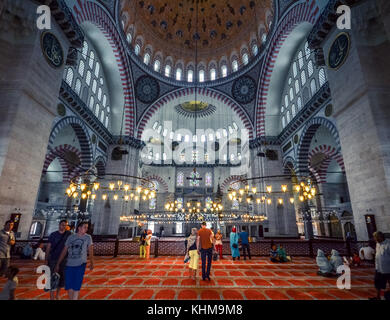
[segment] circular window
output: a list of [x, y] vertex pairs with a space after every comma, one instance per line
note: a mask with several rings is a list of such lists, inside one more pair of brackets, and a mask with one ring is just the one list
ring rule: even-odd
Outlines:
[[326, 117], [330, 117], [331, 116], [333, 112], [333, 108], [332, 104], [330, 104], [326, 106], [325, 111], [325, 115]]

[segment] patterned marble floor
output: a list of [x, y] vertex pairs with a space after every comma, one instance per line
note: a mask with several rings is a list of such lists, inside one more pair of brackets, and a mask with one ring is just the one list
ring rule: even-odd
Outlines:
[[[274, 264], [264, 257], [256, 257], [251, 260], [233, 262], [229, 257], [219, 261], [213, 261], [210, 282], [201, 280], [194, 281], [188, 278], [188, 268], [183, 262], [183, 257], [164, 257], [152, 258], [147, 261], [134, 256], [121, 256], [116, 258], [108, 257], [96, 257], [95, 268], [92, 272], [87, 269], [80, 295], [80, 299], [170, 299], [239, 300], [243, 299], [274, 300], [346, 300], [366, 299], [374, 295], [373, 282], [374, 269], [370, 267], [355, 268], [351, 270], [352, 279], [351, 290], [337, 290], [335, 278], [323, 278], [316, 274], [317, 269], [314, 259], [296, 257], [292, 263]], [[35, 271], [40, 263], [35, 261], [15, 260], [11, 263], [21, 268], [18, 277], [20, 282], [16, 292], [17, 299], [49, 299], [49, 294], [36, 288], [36, 281], [39, 275]], [[4, 286], [4, 279], [0, 279], [0, 287]], [[65, 290], [61, 296], [65, 299], [67, 295]]]

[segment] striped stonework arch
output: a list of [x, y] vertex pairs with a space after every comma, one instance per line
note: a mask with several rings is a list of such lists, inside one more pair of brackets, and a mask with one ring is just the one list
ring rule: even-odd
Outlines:
[[[168, 192], [168, 185], [165, 181], [164, 179], [157, 175], [150, 175], [152, 176], [143, 177], [146, 179], [152, 181], [157, 181], [161, 187], [160, 190], [157, 191], [161, 192], [165, 192], [164, 193]], [[145, 186], [146, 186], [147, 182], [145, 181], [143, 181], [142, 185]], [[163, 190], [161, 190], [162, 187]]]
[[296, 173], [297, 169], [296, 167], [296, 163], [295, 159], [289, 156], [283, 160], [283, 174], [292, 174], [291, 169]]
[[84, 22], [91, 22], [99, 28], [110, 44], [116, 57], [116, 61], [120, 74], [124, 95], [124, 112], [125, 118], [124, 127], [125, 135], [134, 136], [135, 126], [135, 116], [136, 112], [135, 107], [132, 80], [130, 68], [125, 48], [122, 43], [120, 35], [115, 24], [111, 19], [110, 15], [99, 5], [97, 3], [85, 0], [77, 0], [78, 4], [73, 6], [73, 13], [77, 22], [80, 26]]
[[309, 170], [315, 174], [318, 183], [324, 183], [326, 182], [328, 167], [332, 160], [335, 160], [338, 164], [343, 172], [345, 172], [344, 162], [341, 154], [335, 147], [326, 145], [320, 145], [311, 150], [308, 157], [309, 166], [310, 165], [312, 157], [317, 154], [322, 153], [327, 157], [322, 161], [320, 167], [316, 169], [309, 167]]
[[340, 153], [340, 142], [338, 133], [337, 129], [333, 123], [327, 119], [321, 117], [317, 117], [311, 119], [306, 125], [301, 134], [301, 138], [298, 147], [298, 173], [302, 175], [307, 175], [309, 172], [309, 154], [311, 141], [319, 127], [323, 126], [327, 128], [333, 137], [336, 145], [335, 149], [337, 153]]
[[94, 164], [97, 170], [97, 174], [100, 178], [101, 177], [105, 175], [106, 162], [105, 159], [101, 156], [100, 156], [95, 159]]
[[48, 168], [54, 159], [57, 158], [61, 165], [63, 172], [63, 182], [69, 182], [71, 178], [75, 176], [78, 172], [78, 168], [69, 163], [64, 160], [66, 152], [72, 152], [77, 155], [80, 160], [81, 158], [81, 153], [76, 147], [66, 144], [60, 145], [51, 150], [46, 156], [42, 173], [42, 177], [46, 175]]
[[[208, 97], [219, 101], [225, 104], [225, 106], [230, 107], [239, 117], [242, 121], [245, 127], [248, 131], [249, 139], [253, 139], [253, 127], [251, 122], [247, 114], [239, 104], [235, 102], [229, 97], [221, 93], [211, 89], [207, 88], [197, 88], [197, 94], [201, 97]], [[195, 88], [183, 88], [171, 92], [167, 94], [161, 98], [156, 102], [149, 107], [140, 120], [138, 125], [137, 138], [141, 139], [143, 131], [148, 122], [156, 111], [160, 108], [174, 100], [178, 98], [193, 95], [195, 92]]]
[[69, 116], [62, 119], [56, 123], [51, 132], [49, 139], [49, 147], [51, 147], [57, 136], [60, 131], [67, 126], [72, 126], [79, 141], [80, 146], [81, 150], [81, 166], [85, 169], [89, 169], [92, 165], [92, 147], [90, 139], [87, 128], [83, 121], [78, 118], [73, 116]]
[[[222, 192], [227, 192], [227, 191], [231, 184], [237, 182], [242, 179], [245, 179], [246, 177], [247, 176], [232, 175], [225, 179], [221, 185], [221, 188]], [[248, 185], [248, 182], [246, 181], [242, 181], [243, 184]]]
[[258, 87], [258, 92], [255, 117], [256, 117], [255, 123], [256, 137], [261, 137], [265, 136], [265, 117], [267, 101], [271, 77], [274, 69], [275, 63], [284, 42], [295, 27], [304, 22], [308, 22], [314, 25], [319, 16], [320, 12], [315, 0], [301, 0], [301, 1], [290, 9], [290, 10], [282, 19], [274, 33], [272, 38], [269, 43], [268, 51], [266, 53]]

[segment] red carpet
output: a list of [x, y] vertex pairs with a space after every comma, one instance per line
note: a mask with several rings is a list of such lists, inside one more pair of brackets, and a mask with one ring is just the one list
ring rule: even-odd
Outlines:
[[[316, 274], [317, 268], [314, 259], [296, 257], [293, 263], [279, 264], [273, 264], [265, 258], [255, 258], [245, 261], [241, 260], [233, 262], [229, 257], [220, 261], [213, 262], [210, 282], [201, 280], [199, 267], [197, 282], [188, 278], [188, 266], [183, 264], [183, 257], [164, 257], [152, 258], [148, 261], [140, 259], [134, 256], [121, 256], [117, 258], [107, 257], [96, 257], [95, 262], [95, 268], [92, 272], [87, 270], [80, 295], [80, 299], [168, 299], [239, 300], [243, 299], [254, 300], [316, 300], [352, 300], [365, 299], [375, 294], [373, 283], [374, 269], [367, 267], [363, 267], [352, 269], [352, 290], [337, 290], [335, 278], [323, 278]], [[19, 285], [16, 291], [16, 299], [48, 299], [50, 294], [36, 288], [36, 281], [38, 277], [35, 271], [40, 262], [33, 261], [15, 260], [11, 264], [20, 267], [19, 280]], [[67, 293], [63, 290], [62, 295], [63, 300], [67, 297]], [[0, 287], [4, 286], [5, 280], [1, 278]]]

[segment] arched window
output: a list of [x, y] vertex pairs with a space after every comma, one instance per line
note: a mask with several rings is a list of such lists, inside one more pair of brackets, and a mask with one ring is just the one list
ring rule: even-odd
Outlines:
[[326, 82], [326, 78], [325, 71], [322, 67], [319, 71], [319, 82], [321, 88]]
[[81, 89], [81, 83], [80, 79], [77, 79], [76, 81], [75, 88], [75, 92], [78, 94], [76, 95], [80, 95]]
[[292, 81], [292, 79], [293, 78], [289, 77], [288, 82], [289, 85], [291, 85]]
[[137, 56], [140, 52], [140, 48], [141, 49], [139, 44], [136, 44], [134, 50], [134, 51]]
[[149, 201], [149, 210], [155, 210], [156, 208], [156, 198], [151, 198]]
[[297, 80], [295, 80], [295, 90], [296, 94], [298, 94], [300, 90], [300, 88], [299, 81]]
[[99, 80], [101, 86], [102, 85], [104, 84], [104, 81], [102, 77], [101, 76]]
[[159, 72], [160, 68], [160, 61], [159, 60], [155, 60], [154, 65], [154, 71]]
[[154, 131], [155, 130], [156, 130], [158, 126], [158, 125], [159, 124], [157, 120], [153, 125], [152, 127]]
[[184, 184], [184, 176], [183, 172], [178, 172], [177, 175], [177, 183], [176, 181], [177, 186], [183, 186]]
[[95, 78], [93, 81], [92, 87], [92, 91], [95, 95], [97, 88], [97, 82]]
[[233, 121], [232, 124], [236, 131], [237, 129], [238, 131], [238, 124], [237, 126], [236, 122]]
[[99, 86], [98, 93], [98, 100], [101, 101], [102, 95], [102, 90]]
[[237, 71], [238, 69], [238, 64], [237, 60], [233, 60], [232, 64], [232, 68], [233, 72]]
[[100, 116], [100, 120], [103, 124], [104, 122], [105, 114], [103, 109]]
[[288, 95], [285, 95], [285, 107], [287, 108], [289, 104], [289, 102]]
[[221, 68], [222, 77], [226, 77], [227, 75], [227, 66], [225, 65], [224, 64]]
[[315, 79], [312, 79], [311, 83], [310, 84], [312, 96], [317, 92], [317, 88]]
[[290, 113], [289, 109], [286, 114], [287, 119], [287, 123], [289, 123], [291, 119]]
[[205, 183], [206, 187], [211, 187], [212, 185], [212, 174], [211, 172], [207, 172], [205, 175]]
[[105, 123], [105, 127], [108, 127], [109, 118], [110, 117], [106, 116]]
[[95, 77], [99, 77], [100, 67], [100, 66], [99, 62], [96, 62], [95, 71]]
[[306, 83], [306, 73], [304, 69], [301, 73], [301, 84], [303, 87]]
[[292, 86], [289, 91], [290, 101], [292, 102], [294, 98], [294, 94]]
[[190, 175], [191, 180], [190, 178], [189, 182], [190, 186], [194, 187], [198, 187], [200, 184], [200, 174], [201, 173], [192, 171]]
[[297, 68], [297, 64], [295, 61], [293, 64], [293, 73], [294, 79], [296, 77], [298, 73]]
[[262, 43], [265, 43], [267, 39], [267, 35], [268, 34], [264, 33], [263, 32], [262, 36], [261, 40], [262, 38]]
[[305, 45], [305, 51], [306, 59], [309, 59], [310, 57], [311, 52], [309, 46], [308, 42], [306, 42]]
[[94, 59], [95, 59], [95, 55], [93, 51], [91, 51], [89, 57], [89, 66], [92, 70], [93, 69]]
[[294, 118], [296, 114], [296, 108], [294, 103], [291, 108], [292, 112], [292, 118]]
[[103, 96], [103, 102], [102, 100], [103, 107], [106, 107], [107, 101], [107, 97], [105, 93]]
[[127, 38], [126, 36], [127, 39], [127, 41], [130, 45], [132, 41], [132, 37], [130, 33], [127, 33]]
[[258, 53], [258, 48], [257, 44], [253, 44], [252, 47], [252, 52], [255, 57]]
[[181, 68], [177, 68], [176, 73], [176, 80], [181, 81], [182, 75], [182, 70]]
[[68, 68], [66, 78], [66, 83], [70, 86], [72, 86], [73, 81], [74, 73], [72, 68]]
[[192, 82], [193, 80], [193, 71], [192, 70], [188, 70], [187, 75], [187, 80], [188, 82]]
[[247, 53], [244, 53], [242, 57], [242, 60], [244, 65], [248, 64], [249, 60], [249, 57]]
[[210, 70], [210, 80], [215, 80], [216, 78], [216, 71], [214, 68]]
[[286, 121], [284, 115], [282, 118], [282, 126], [284, 129], [286, 125]]
[[95, 97], [91, 96], [89, 102], [89, 107], [92, 111], [94, 104], [94, 98]]
[[100, 116], [99, 115], [100, 109], [100, 105], [98, 104], [96, 104], [95, 113], [96, 117]]
[[301, 109], [302, 107], [302, 101], [301, 97], [298, 97], [297, 102], [298, 109]]
[[146, 65], [148, 65], [150, 61], [150, 54], [149, 53], [145, 53], [143, 61]]
[[204, 82], [205, 78], [205, 75], [204, 70], [200, 70], [199, 73], [199, 82]]
[[85, 66], [84, 61], [82, 60], [80, 60], [79, 65], [78, 71], [82, 78], [84, 76]]
[[299, 68], [302, 69], [304, 65], [303, 55], [302, 51], [299, 51], [298, 56], [298, 58]]
[[313, 74], [314, 70], [312, 61], [310, 60], [308, 63], [308, 77], [310, 78]]
[[92, 75], [90, 70], [87, 71], [86, 80], [86, 84], [89, 86], [91, 82], [91, 79]]
[[87, 42], [85, 40], [83, 44], [82, 55], [83, 59], [86, 59], [88, 54], [88, 51], [89, 47]]
[[165, 75], [166, 77], [170, 77], [171, 70], [171, 66], [170, 65], [166, 65], [165, 68]]

